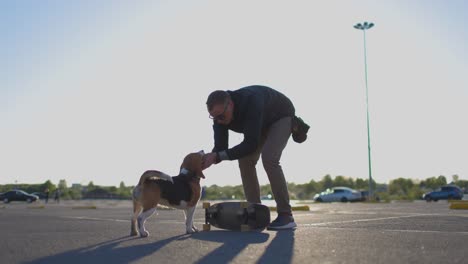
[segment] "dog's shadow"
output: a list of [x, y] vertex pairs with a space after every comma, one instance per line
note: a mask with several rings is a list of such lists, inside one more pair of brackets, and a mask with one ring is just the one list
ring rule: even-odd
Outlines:
[[139, 237], [135, 237], [127, 236], [118, 238], [108, 241], [74, 250], [67, 251], [56, 255], [44, 257], [30, 262], [25, 262], [30, 264], [63, 263], [71, 264], [76, 263], [94, 263], [98, 262], [118, 264], [121, 263], [128, 263], [136, 261], [157, 251], [173, 241], [183, 239], [188, 235], [181, 235], [172, 237], [154, 242], [155, 243], [146, 243], [124, 247], [118, 247], [121, 243], [139, 239]]
[[[143, 243], [135, 245], [123, 246], [119, 245], [128, 242], [132, 243], [141, 238], [127, 236], [113, 239], [108, 241], [77, 249], [68, 251], [55, 255], [43, 257], [26, 263], [34, 264], [51, 263], [65, 263], [69, 264], [78, 263], [92, 263], [101, 262], [117, 264], [134, 262], [151, 255], [161, 249], [175, 241], [181, 241], [191, 239], [220, 243], [221, 245], [201, 258], [195, 263], [227, 263], [231, 261], [250, 245], [255, 244], [261, 244], [267, 242], [270, 237], [270, 233], [260, 232], [236, 232], [220, 230], [215, 230], [208, 232], [201, 232], [190, 235], [180, 235], [149, 243]], [[282, 231], [277, 233], [258, 260], [258, 263], [272, 263], [276, 260], [281, 259], [288, 263], [292, 260], [292, 255], [294, 244], [294, 231]]]

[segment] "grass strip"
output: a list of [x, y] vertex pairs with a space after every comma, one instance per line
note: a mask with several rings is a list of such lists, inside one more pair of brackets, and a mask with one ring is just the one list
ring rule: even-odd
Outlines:
[[459, 201], [450, 203], [450, 207], [449, 208], [451, 209], [468, 210], [468, 203], [462, 202], [457, 202]]
[[97, 206], [93, 205], [89, 205], [87, 206], [75, 206], [71, 208], [73, 209], [97, 209]]
[[38, 205], [36, 206], [29, 206], [26, 208], [31, 209], [43, 209], [46, 207], [43, 205]]

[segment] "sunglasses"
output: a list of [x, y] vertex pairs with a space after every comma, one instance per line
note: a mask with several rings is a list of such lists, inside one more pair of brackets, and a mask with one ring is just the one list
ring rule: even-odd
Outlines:
[[226, 116], [225, 118], [225, 113], [227, 109], [228, 105], [228, 101], [226, 101], [224, 105], [224, 109], [223, 112], [215, 116], [209, 115], [209, 118], [213, 120], [218, 120], [222, 121], [225, 120]]

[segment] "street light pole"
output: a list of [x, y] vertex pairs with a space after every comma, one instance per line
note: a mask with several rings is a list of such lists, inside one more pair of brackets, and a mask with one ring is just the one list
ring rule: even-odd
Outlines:
[[368, 93], [368, 82], [367, 65], [366, 42], [366, 30], [368, 30], [374, 26], [374, 24], [372, 23], [364, 22], [363, 24], [359, 23], [353, 26], [357, 29], [363, 31], [364, 41], [364, 57], [365, 75], [366, 97], [366, 103], [367, 125], [367, 130], [368, 152], [368, 162], [369, 182], [369, 199], [373, 199], [372, 184], [372, 174], [371, 155], [370, 132], [369, 112]]

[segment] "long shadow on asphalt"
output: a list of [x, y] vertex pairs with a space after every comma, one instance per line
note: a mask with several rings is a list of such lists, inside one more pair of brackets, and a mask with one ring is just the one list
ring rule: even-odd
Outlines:
[[231, 261], [246, 247], [251, 244], [257, 244], [266, 242], [269, 238], [269, 234], [265, 233], [257, 232], [242, 232], [220, 231], [213, 231], [209, 232], [203, 232], [197, 233], [192, 235], [191, 238], [200, 240], [213, 242], [222, 243], [222, 245], [195, 263], [227, 263]]
[[[231, 261], [250, 244], [258, 244], [267, 242], [270, 234], [266, 233], [254, 232], [243, 232], [216, 231], [212, 232], [203, 232], [192, 235], [191, 238], [207, 241], [222, 243], [222, 245], [195, 263], [227, 263]], [[291, 263], [293, 254], [294, 242], [294, 230], [285, 230], [276, 232], [275, 236], [271, 243], [266, 247], [265, 251], [258, 260], [257, 263]]]
[[86, 247], [61, 253], [56, 255], [44, 257], [27, 263], [33, 264], [68, 263], [74, 264], [75, 263], [94, 263], [98, 262], [109, 263], [127, 263], [138, 260], [144, 257], [152, 254], [165, 246], [175, 240], [179, 240], [187, 235], [180, 235], [152, 243], [132, 246], [121, 248], [116, 248], [120, 243], [140, 238], [138, 237], [132, 237], [126, 236]]
[[[227, 263], [231, 261], [242, 252], [242, 250], [252, 244], [259, 244], [267, 242], [269, 238], [269, 233], [255, 232], [210, 231], [212, 232], [202, 232], [190, 235], [181, 235], [157, 241], [153, 243], [143, 244], [124, 247], [118, 247], [121, 243], [140, 238], [126, 236], [85, 247], [74, 250], [67, 251], [56, 255], [44, 257], [27, 263], [32, 264], [36, 264], [65, 263], [69, 264], [80, 263], [96, 263], [96, 261], [102, 261], [115, 264], [124, 263], [128, 263], [139, 260], [154, 253], [174, 241], [180, 240], [193, 239], [221, 243], [222, 245], [211, 252], [195, 263]], [[257, 263], [290, 263], [292, 259], [292, 255], [294, 243], [294, 231], [281, 231], [276, 233], [274, 238], [269, 245], [265, 247], [265, 251], [259, 259]]]
[[295, 230], [283, 230], [277, 232], [276, 235], [266, 249], [264, 253], [259, 259], [257, 263], [291, 263], [293, 255], [294, 249], [294, 239], [295, 241], [294, 234]]

